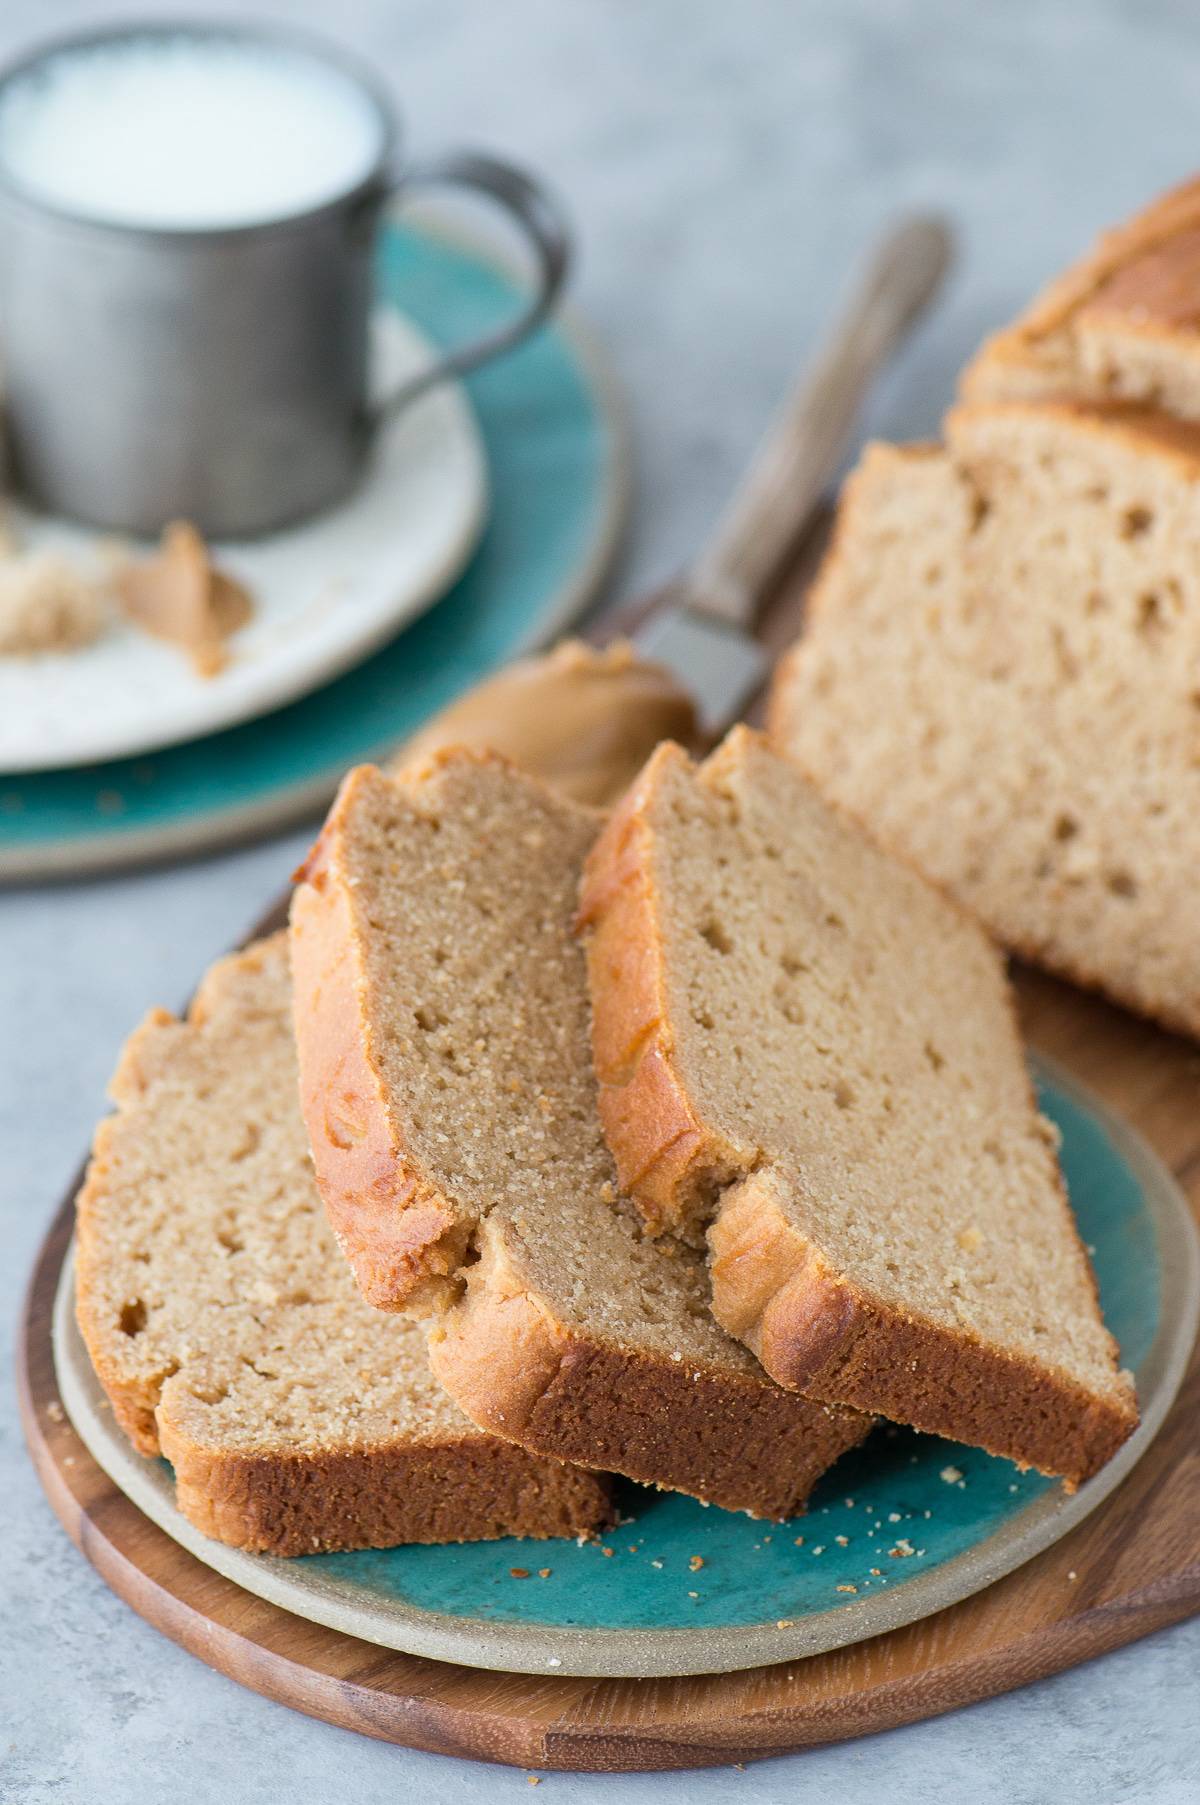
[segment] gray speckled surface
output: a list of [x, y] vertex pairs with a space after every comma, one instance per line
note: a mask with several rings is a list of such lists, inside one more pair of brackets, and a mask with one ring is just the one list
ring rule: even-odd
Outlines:
[[[899, 203], [933, 202], [951, 209], [965, 229], [964, 262], [945, 304], [874, 401], [869, 426], [898, 436], [930, 432], [971, 344], [1097, 228], [1200, 163], [1200, 69], [1193, 8], [1165, 0], [1010, 0], [1003, 6], [893, 0], [654, 0], [640, 7], [598, 0], [343, 0], [339, 8], [260, 1], [256, 11], [327, 23], [382, 63], [407, 101], [415, 141], [426, 148], [470, 138], [527, 157], [555, 178], [577, 215], [583, 252], [576, 292], [605, 337], [633, 401], [640, 488], [627, 577], [642, 582], [668, 571], [697, 541], [864, 237]], [[524, 1774], [411, 1754], [314, 1723], [238, 1689], [155, 1634], [112, 1597], [57, 1527], [24, 1457], [6, 1369], [0, 1394], [0, 1476], [8, 1526], [0, 1554], [0, 1799], [22, 1805], [253, 1802], [300, 1796], [310, 1805], [420, 1798], [435, 1804], [530, 1797]], [[203, 964], [242, 930], [296, 858], [303, 836], [171, 872], [0, 896], [0, 1103], [3, 1360], [8, 1367], [18, 1295], [46, 1219], [91, 1127], [119, 1038], [149, 1004], [183, 996]], [[771, 1801], [835, 1793], [842, 1803], [972, 1798], [974, 1805], [1039, 1805], [1043, 1801], [1180, 1805], [1200, 1795], [1199, 1620], [1020, 1693], [896, 1733], [750, 1768], [673, 1777], [546, 1777], [542, 1797], [566, 1801]], [[108, 11], [92, 1], [5, 0], [0, 51]]]

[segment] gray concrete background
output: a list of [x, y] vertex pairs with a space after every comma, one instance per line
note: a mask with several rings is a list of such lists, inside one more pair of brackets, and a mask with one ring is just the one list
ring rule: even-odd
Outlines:
[[[698, 541], [866, 237], [895, 207], [920, 202], [948, 208], [963, 229], [963, 259], [946, 302], [874, 400], [869, 427], [898, 437], [931, 432], [971, 345], [1097, 229], [1200, 165], [1200, 9], [1163, 0], [1011, 0], [971, 5], [895, 0], [646, 0], [345, 0], [337, 7], [259, 3], [257, 12], [310, 21], [377, 59], [405, 101], [418, 148], [472, 141], [527, 158], [555, 181], [577, 218], [583, 255], [574, 293], [601, 332], [631, 398], [638, 465], [637, 506], [625, 579], [642, 582], [670, 571]], [[226, 1804], [300, 1798], [310, 1805], [420, 1798], [432, 1804], [529, 1798], [525, 1774], [393, 1750], [299, 1717], [235, 1687], [152, 1632], [112, 1597], [58, 1528], [24, 1457], [7, 1370], [0, 1378], [0, 1478], [7, 1532], [0, 1541], [0, 1799], [26, 1805]], [[97, 1115], [118, 1042], [150, 1004], [179, 1000], [208, 960], [241, 932], [296, 860], [304, 835], [169, 871], [0, 896], [1, 1355], [8, 1369], [19, 1291], [49, 1214]], [[578, 1805], [839, 1798], [841, 1805], [930, 1798], [998, 1805], [1194, 1801], [1200, 1794], [1200, 1620], [1043, 1684], [929, 1724], [740, 1771], [620, 1778], [546, 1776], [540, 1798]], [[109, 11], [94, 1], [4, 0], [0, 53]]]

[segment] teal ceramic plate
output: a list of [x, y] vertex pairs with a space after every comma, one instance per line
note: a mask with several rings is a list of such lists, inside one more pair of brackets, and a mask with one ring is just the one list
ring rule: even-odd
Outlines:
[[[315, 693], [244, 725], [150, 755], [80, 768], [0, 777], [0, 880], [70, 875], [198, 851], [279, 828], [323, 807], [346, 767], [389, 750], [453, 697], [515, 655], [557, 637], [590, 601], [617, 544], [627, 504], [627, 460], [621, 419], [602, 360], [581, 325], [568, 313], [516, 351], [464, 383], [482, 434], [492, 510], [477, 549], [464, 573], [434, 609], [359, 666]], [[484, 249], [427, 226], [392, 226], [382, 240], [378, 284], [434, 343], [462, 342], [513, 311], [521, 284]]]
[[505, 1542], [281, 1559], [242, 1554], [206, 1539], [175, 1511], [170, 1468], [135, 1455], [107, 1412], [74, 1324], [72, 1263], [65, 1265], [55, 1315], [58, 1382], [73, 1423], [96, 1460], [145, 1513], [201, 1560], [276, 1605], [349, 1634], [400, 1650], [484, 1668], [619, 1678], [727, 1671], [829, 1650], [919, 1619], [978, 1591], [1062, 1537], [1119, 1484], [1153, 1439], [1179, 1386], [1196, 1331], [1200, 1291], [1200, 1251], [1190, 1210], [1169, 1175], [1143, 1143], [1062, 1071], [1035, 1057], [1042, 1106], [1062, 1131], [1062, 1159], [1072, 1201], [1097, 1271], [1105, 1317], [1137, 1379], [1143, 1422], [1112, 1462], [1076, 1494], [972, 1448], [903, 1430], [881, 1429], [823, 1479], [804, 1516], [779, 1526], [629, 1485], [621, 1495], [623, 1523], [599, 1544]]

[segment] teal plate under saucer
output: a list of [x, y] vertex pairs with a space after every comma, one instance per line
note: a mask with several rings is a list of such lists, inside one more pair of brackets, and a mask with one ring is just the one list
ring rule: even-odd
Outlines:
[[[442, 601], [380, 651], [325, 688], [241, 726], [153, 754], [98, 765], [30, 774], [0, 774], [0, 880], [78, 874], [163, 856], [186, 854], [281, 827], [323, 807], [347, 767], [392, 748], [453, 697], [518, 653], [554, 639], [588, 603], [615, 550], [627, 505], [627, 474], [623, 430], [609, 379], [583, 328], [567, 313], [511, 354], [465, 381], [484, 441], [491, 500], [490, 518], [470, 564]], [[464, 342], [514, 310], [521, 284], [486, 251], [433, 227], [393, 224], [382, 237], [378, 277], [381, 298], [392, 298], [436, 344]]]
[[1200, 1250], [1190, 1210], [1168, 1173], [1144, 1144], [1059, 1068], [1034, 1055], [1041, 1105], [1062, 1132], [1062, 1163], [1081, 1233], [1093, 1255], [1106, 1320], [1137, 1380], [1143, 1422], [1110, 1464], [1071, 1497], [1055, 1483], [972, 1448], [902, 1429], [882, 1428], [824, 1477], [803, 1517], [775, 1525], [629, 1484], [621, 1490], [622, 1524], [599, 1543], [507, 1541], [302, 1557], [293, 1561], [243, 1554], [206, 1539], [176, 1511], [169, 1466], [137, 1456], [111, 1421], [74, 1323], [72, 1263], [65, 1264], [54, 1318], [59, 1385], [71, 1420], [98, 1463], [147, 1515], [204, 1562], [278, 1606], [368, 1641], [449, 1661], [514, 1671], [628, 1677], [726, 1671], [803, 1656], [864, 1639], [937, 1611], [979, 1590], [1061, 1538], [1116, 1486], [1150, 1444], [1180, 1384], [1200, 1313]]

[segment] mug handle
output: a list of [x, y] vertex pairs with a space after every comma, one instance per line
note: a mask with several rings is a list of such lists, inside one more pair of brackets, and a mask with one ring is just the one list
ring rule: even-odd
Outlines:
[[564, 216], [537, 180], [512, 165], [475, 151], [452, 152], [417, 164], [405, 172], [397, 186], [446, 184], [468, 188], [491, 199], [519, 225], [534, 254], [537, 274], [536, 292], [515, 319], [467, 345], [446, 353], [373, 406], [369, 419], [372, 427], [403, 409], [414, 399], [448, 377], [461, 376], [515, 347], [543, 321], [558, 298], [570, 261], [570, 235]]

